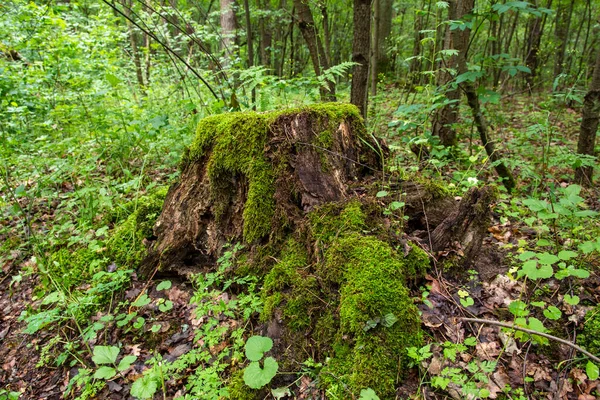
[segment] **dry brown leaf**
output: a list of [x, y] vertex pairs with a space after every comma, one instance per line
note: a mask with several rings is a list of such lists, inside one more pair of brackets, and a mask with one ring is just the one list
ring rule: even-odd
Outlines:
[[479, 359], [484, 360], [490, 361], [495, 360], [500, 353], [500, 349], [497, 342], [478, 342], [476, 346], [476, 352]]

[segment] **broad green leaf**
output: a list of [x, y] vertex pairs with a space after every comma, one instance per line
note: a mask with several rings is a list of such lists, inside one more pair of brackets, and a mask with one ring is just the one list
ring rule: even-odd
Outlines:
[[261, 359], [264, 355], [264, 353], [268, 352], [272, 347], [273, 343], [272, 339], [268, 337], [258, 336], [251, 336], [247, 341], [245, 345], [245, 353], [247, 358], [251, 361], [257, 361]]
[[523, 253], [519, 254], [518, 259], [522, 261], [525, 261], [534, 257], [538, 254], [537, 253], [530, 251], [524, 251]]
[[379, 191], [378, 193], [377, 191], [376, 197], [379, 198], [386, 197], [389, 193], [386, 191]]
[[162, 327], [161, 324], [154, 324], [150, 329], [153, 333], [157, 333], [161, 328]]
[[373, 389], [369, 388], [361, 390], [359, 400], [378, 400], [380, 399], [377, 395]]
[[133, 355], [129, 355], [124, 357], [123, 358], [119, 363], [117, 368], [120, 373], [130, 367], [133, 362], [137, 359], [137, 357]]
[[116, 375], [116, 371], [114, 368], [106, 366], [102, 366], [94, 373], [94, 378], [98, 379], [102, 379], [106, 380], [110, 379]]
[[171, 288], [172, 284], [171, 281], [166, 280], [159, 283], [156, 288], [157, 291], [167, 290]]
[[397, 210], [405, 206], [405, 202], [401, 202], [395, 201], [391, 203], [390, 202], [389, 209], [393, 211]]
[[139, 399], [148, 399], [153, 397], [158, 387], [158, 385], [156, 381], [147, 375], [140, 378], [133, 383], [130, 394], [135, 397]]
[[98, 365], [103, 364], [114, 364], [117, 358], [120, 351], [119, 347], [113, 346], [103, 346], [99, 345], [94, 347], [92, 360]]
[[565, 261], [578, 256], [578, 253], [577, 253], [573, 251], [563, 250], [558, 253], [558, 258], [561, 260], [565, 260]]
[[144, 293], [138, 298], [136, 300], [133, 304], [132, 302], [132, 306], [137, 307], [142, 307], [150, 303], [152, 301], [151, 300], [146, 293]]
[[564, 300], [567, 304], [571, 305], [575, 305], [579, 304], [580, 299], [579, 296], [576, 295], [572, 296], [568, 294], [565, 294], [564, 296]]
[[259, 389], [268, 384], [276, 374], [278, 369], [278, 365], [275, 359], [271, 357], [267, 357], [264, 361], [264, 366], [262, 369], [257, 361], [251, 362], [244, 370], [243, 378], [246, 385], [253, 389]]
[[534, 317], [530, 317], [528, 323], [528, 327], [533, 330], [539, 332], [546, 332], [546, 329], [543, 324], [540, 320]]
[[571, 271], [569, 268], [570, 274], [570, 275], [576, 277], [576, 278], [585, 279], [589, 278], [590, 274], [590, 272], [586, 270], [582, 269], [573, 268]]
[[560, 259], [560, 258], [552, 254], [545, 252], [544, 253], [538, 254], [537, 257], [539, 261], [539, 263], [547, 265], [551, 265], [561, 260]]
[[533, 280], [541, 279], [545, 279], [551, 277], [554, 272], [552, 266], [548, 265], [540, 264], [538, 269], [538, 264], [536, 260], [530, 260], [525, 262], [519, 272], [519, 277], [524, 275]]
[[158, 306], [158, 307], [161, 312], [165, 312], [171, 310], [173, 307], [173, 302], [169, 300], [168, 300]]
[[589, 379], [593, 381], [598, 379], [600, 372], [599, 368], [592, 361], [588, 361], [586, 365], [586, 373]]
[[553, 306], [549, 306], [548, 308], [543, 311], [544, 316], [549, 319], [553, 320], [557, 320], [562, 316], [562, 312], [557, 307]]
[[526, 316], [530, 313], [527, 309], [527, 304], [522, 301], [518, 300], [511, 302], [508, 307], [510, 312], [517, 317], [521, 317]]

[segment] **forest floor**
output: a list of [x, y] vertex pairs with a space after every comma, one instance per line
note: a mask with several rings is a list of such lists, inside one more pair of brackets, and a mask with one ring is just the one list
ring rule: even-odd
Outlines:
[[[21, 173], [13, 172], [14, 181], [7, 175], [2, 195], [4, 210], [0, 231], [0, 399], [110, 398], [115, 399], [150, 397], [216, 399], [226, 395], [229, 369], [242, 359], [244, 333], [252, 326], [260, 301], [251, 292], [253, 282], [233, 282], [251, 289], [243, 299], [231, 294], [225, 278], [217, 273], [193, 282], [175, 277], [144, 281], [133, 272], [106, 279], [117, 267], [102, 258], [107, 233], [131, 213], [124, 204], [171, 182], [178, 173], [174, 162], [164, 167], [164, 153], [155, 151], [126, 160], [130, 165], [119, 170], [119, 180], [134, 188], [113, 196], [101, 183], [114, 179], [110, 164], [101, 157], [75, 167], [83, 159], [63, 149], [48, 150], [52, 144], [44, 144], [47, 170], [25, 164]], [[589, 400], [599, 398], [598, 366], [569, 346], [484, 323], [462, 321], [465, 317], [507, 322], [556, 336], [598, 352], [594, 334], [600, 335], [600, 322], [592, 322], [600, 294], [600, 241], [596, 240], [600, 231], [600, 188], [583, 189], [572, 184], [575, 144], [579, 127], [580, 109], [560, 106], [544, 97], [513, 96], [487, 108], [492, 132], [520, 184], [513, 196], [501, 191], [492, 211], [493, 219], [484, 243], [484, 254], [470, 271], [454, 271], [444, 260], [461, 254], [436, 254], [427, 278], [410, 286], [427, 332], [427, 345], [409, 354], [415, 364], [398, 390], [398, 398], [451, 398], [566, 399]], [[370, 117], [372, 134], [384, 138], [392, 152], [386, 162], [388, 170], [381, 184], [384, 189], [400, 172], [443, 181], [458, 200], [470, 187], [498, 184], [465, 109], [459, 127], [461, 145], [452, 153], [423, 133], [429, 115], [424, 107], [394, 105], [405, 104], [405, 94], [393, 92], [375, 102], [378, 112]], [[285, 391], [273, 392], [272, 398], [326, 399], [314, 380], [321, 363], [308, 359], [286, 398]], [[49, 260], [59, 273], [67, 262], [49, 254], [57, 249], [89, 250], [83, 263], [89, 268], [67, 282], [54, 279], [46, 264]], [[72, 166], [44, 188], [35, 182], [45, 174], [55, 174], [52, 168], [61, 157]], [[409, 147], [416, 142], [430, 146], [429, 158], [418, 161]], [[168, 156], [175, 161], [181, 154], [181, 144]], [[95, 350], [106, 345], [104, 357]], [[128, 170], [140, 172], [122, 179]], [[176, 132], [175, 142], [185, 134]]]

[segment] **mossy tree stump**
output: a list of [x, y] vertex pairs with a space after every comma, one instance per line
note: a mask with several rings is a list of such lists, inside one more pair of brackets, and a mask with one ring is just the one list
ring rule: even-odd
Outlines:
[[214, 264], [226, 242], [244, 242], [252, 245], [265, 243], [294, 229], [295, 222], [302, 219], [307, 211], [321, 204], [343, 200], [348, 197], [347, 185], [380, 168], [378, 156], [368, 147], [378, 146], [366, 133], [355, 106], [340, 104], [324, 104], [307, 108], [275, 113], [235, 113], [213, 116], [202, 120], [197, 129], [196, 137], [184, 158], [179, 182], [170, 188], [162, 213], [155, 227], [156, 241], [144, 263], [143, 273], [149, 273], [158, 263], [163, 270], [185, 271], [190, 267]]
[[[368, 194], [374, 190], [365, 187], [368, 176], [380, 170], [381, 145], [367, 135], [356, 107], [339, 104], [324, 104], [280, 113], [235, 113], [209, 117], [200, 122], [195, 138], [183, 160], [181, 178], [169, 190], [141, 271], [146, 276], [154, 271], [183, 273], [214, 270], [226, 243], [245, 243], [246, 258], [233, 273], [257, 275], [261, 281], [260, 289], [263, 306], [257, 333], [270, 336], [276, 342], [273, 351], [283, 370], [294, 371], [309, 357], [322, 362], [329, 358], [320, 375], [322, 384], [339, 398], [357, 397], [362, 389], [370, 387], [382, 398], [394, 398], [398, 381], [407, 365], [406, 348], [423, 344], [418, 310], [410, 297], [406, 282], [424, 275], [429, 266], [429, 256], [421, 248], [431, 244], [431, 236], [418, 246], [402, 240], [383, 218], [381, 201]], [[468, 237], [470, 246], [481, 244], [481, 238], [472, 236], [484, 232], [489, 196], [469, 195], [460, 208], [442, 187], [425, 183], [401, 182], [389, 189], [405, 200], [409, 234], [427, 229], [429, 236], [437, 226], [449, 226], [435, 232], [435, 246], [443, 246], [444, 229], [452, 229], [450, 243]], [[277, 384], [287, 384], [292, 375], [282, 375]], [[457, 225], [471, 233], [463, 235]], [[474, 207], [478, 208], [476, 213], [467, 212]]]

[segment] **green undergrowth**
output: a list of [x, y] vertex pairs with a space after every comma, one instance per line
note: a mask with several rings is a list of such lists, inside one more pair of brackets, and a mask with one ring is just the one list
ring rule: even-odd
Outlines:
[[[267, 323], [273, 318], [280, 319], [286, 328], [283, 340], [291, 346], [281, 361], [286, 369], [300, 364], [308, 351], [316, 352], [327, 362], [320, 375], [321, 384], [335, 398], [346, 398], [370, 387], [382, 398], [392, 397], [397, 385], [407, 368], [406, 349], [423, 343], [419, 316], [406, 286], [407, 279], [423, 275], [429, 265], [429, 259], [423, 251], [415, 247], [406, 255], [396, 250], [389, 243], [369, 233], [375, 229], [378, 223], [368, 212], [370, 205], [353, 200], [344, 204], [330, 203], [314, 210], [308, 215], [309, 233], [288, 239], [277, 261], [265, 278], [262, 290], [264, 307], [261, 319]], [[312, 339], [310, 346], [306, 340], [309, 335]]]
[[211, 197], [218, 205], [215, 216], [218, 220], [225, 211], [234, 190], [234, 181], [241, 177], [248, 182], [247, 198], [244, 207], [243, 215], [244, 221], [243, 233], [245, 241], [251, 243], [269, 234], [274, 223], [275, 207], [274, 194], [277, 175], [282, 172], [285, 161], [285, 154], [273, 154], [269, 141], [276, 134], [286, 135], [277, 131], [275, 123], [278, 119], [298, 114], [308, 114], [320, 124], [319, 134], [315, 134], [312, 144], [328, 150], [333, 144], [333, 133], [342, 121], [356, 121], [356, 134], [365, 135], [357, 108], [348, 104], [329, 103], [296, 109], [266, 113], [242, 112], [211, 116], [203, 119], [198, 125], [195, 138], [184, 157], [182, 164], [184, 168], [191, 162], [206, 157], [208, 173], [212, 189]]

